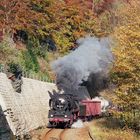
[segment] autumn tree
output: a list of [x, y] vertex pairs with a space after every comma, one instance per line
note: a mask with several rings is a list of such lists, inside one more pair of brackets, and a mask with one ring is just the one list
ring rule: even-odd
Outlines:
[[58, 45], [58, 49], [62, 52], [67, 52], [69, 49], [70, 48], [76, 44], [74, 44], [78, 38], [83, 36], [86, 34], [95, 32], [95, 29], [93, 29], [93, 25], [94, 27], [96, 20], [95, 22], [93, 11], [92, 13], [91, 9], [88, 9], [87, 6], [84, 1], [77, 0], [63, 1], [59, 1], [52, 0], [49, 6], [46, 10], [46, 12], [49, 16], [49, 20], [47, 24], [46, 22], [46, 30], [50, 32], [48, 33], [51, 34]]
[[32, 2], [29, 0], [3, 0], [1, 1], [0, 2], [0, 22], [1, 30], [2, 30], [4, 34], [8, 34], [14, 32], [16, 30], [21, 30], [21, 29], [32, 32], [35, 32], [35, 30], [37, 27], [36, 22], [37, 22], [39, 18], [43, 19], [43, 14], [39, 12], [36, 12], [33, 8]]
[[115, 60], [114, 67], [112, 71], [112, 80], [115, 85], [117, 85], [117, 87], [115, 90], [116, 97], [114, 101], [117, 105], [118, 106], [120, 111], [119, 112], [115, 112], [115, 116], [120, 120], [122, 125], [124, 126], [125, 125], [136, 130], [140, 130], [140, 125], [139, 127], [140, 121], [140, 17], [140, 11], [139, 7], [140, 3], [138, 0], [134, 0], [131, 4], [128, 4], [122, 7], [122, 8], [119, 12], [118, 10], [119, 20], [119, 26], [115, 30], [114, 36], [116, 41], [116, 46], [113, 50], [115, 56]]

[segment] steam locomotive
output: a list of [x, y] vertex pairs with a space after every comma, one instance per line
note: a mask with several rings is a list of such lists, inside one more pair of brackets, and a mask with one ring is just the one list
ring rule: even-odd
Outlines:
[[100, 101], [84, 100], [79, 100], [78, 97], [72, 94], [53, 94], [49, 93], [50, 95], [49, 105], [50, 109], [48, 114], [49, 122], [49, 127], [62, 127], [66, 128], [71, 127], [72, 124], [79, 119], [82, 119], [83, 121], [92, 119], [95, 116], [99, 116], [101, 113], [101, 103]]

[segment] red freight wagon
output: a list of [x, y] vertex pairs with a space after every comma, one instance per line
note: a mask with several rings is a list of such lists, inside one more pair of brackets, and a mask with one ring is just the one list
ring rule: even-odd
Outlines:
[[99, 116], [101, 113], [101, 101], [86, 100], [82, 100], [80, 104], [80, 108], [79, 117], [83, 119], [90, 119], [94, 117], [95, 116]]

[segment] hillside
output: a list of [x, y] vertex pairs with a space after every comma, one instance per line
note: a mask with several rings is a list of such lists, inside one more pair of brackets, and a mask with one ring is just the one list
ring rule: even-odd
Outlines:
[[[71, 92], [76, 91], [79, 86], [86, 86], [88, 91], [92, 97], [98, 96], [100, 92], [104, 92], [103, 96], [112, 102], [115, 109], [112, 109], [110, 118], [113, 123], [114, 119], [118, 123], [120, 130], [125, 129], [130, 129], [138, 134], [140, 131], [140, 56], [140, 12], [139, 6], [140, 4], [139, 0], [91, 0], [58, 0], [60, 1], [52, 0], [11, 0], [13, 1], [5, 0], [0, 1], [0, 59], [0, 71], [4, 66], [7, 72], [15, 73], [18, 69], [23, 75], [32, 75], [32, 79], [42, 79], [45, 81], [55, 81], [58, 89]], [[3, 82], [1, 78], [0, 82]]]

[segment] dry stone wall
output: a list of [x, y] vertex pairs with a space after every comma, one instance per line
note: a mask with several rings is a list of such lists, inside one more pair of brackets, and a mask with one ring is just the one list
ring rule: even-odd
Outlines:
[[48, 121], [47, 119], [48, 115], [48, 103], [49, 97], [48, 90], [51, 91], [56, 88], [55, 84], [51, 83], [44, 82], [32, 79], [27, 78], [23, 78], [22, 92], [20, 93], [15, 92], [11, 84], [11, 82], [4, 73], [0, 73], [0, 105], [2, 109], [2, 111], [5, 116], [10, 128], [12, 131], [14, 135], [22, 135], [27, 133], [28, 132], [41, 126], [43, 126], [47, 125]]

